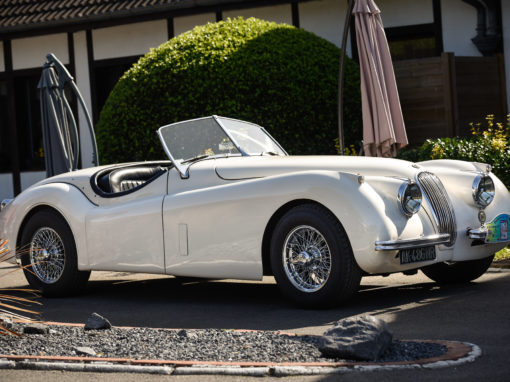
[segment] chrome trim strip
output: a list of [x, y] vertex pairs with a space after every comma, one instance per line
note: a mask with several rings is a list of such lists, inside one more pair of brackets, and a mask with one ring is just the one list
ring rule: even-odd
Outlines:
[[423, 237], [408, 239], [399, 240], [381, 241], [375, 241], [375, 251], [385, 251], [418, 248], [426, 246], [445, 244], [449, 243], [450, 239], [450, 234], [445, 233], [441, 234], [437, 234]]
[[445, 245], [451, 247], [455, 242], [457, 234], [457, 228], [456, 219], [453, 207], [445, 188], [440, 179], [435, 174], [425, 171], [421, 171], [416, 174], [415, 177], [416, 182], [422, 190], [422, 194], [429, 207], [440, 233], [446, 233], [450, 234], [450, 242]]

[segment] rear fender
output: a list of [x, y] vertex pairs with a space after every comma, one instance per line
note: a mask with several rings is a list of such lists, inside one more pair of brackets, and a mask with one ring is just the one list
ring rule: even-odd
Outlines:
[[17, 245], [22, 233], [23, 226], [29, 218], [32, 213], [39, 209], [50, 208], [58, 212], [65, 220], [69, 226], [73, 234], [76, 245], [78, 260], [78, 268], [81, 270], [88, 270], [89, 266], [84, 220], [88, 211], [96, 207], [85, 196], [79, 189], [72, 185], [65, 183], [52, 183], [33, 187], [22, 193], [10, 203], [6, 212], [3, 223], [3, 230], [9, 240], [11, 248]]

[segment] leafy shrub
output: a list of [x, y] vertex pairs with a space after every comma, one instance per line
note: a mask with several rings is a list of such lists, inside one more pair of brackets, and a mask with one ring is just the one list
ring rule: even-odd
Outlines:
[[510, 187], [510, 115], [508, 116], [507, 123], [495, 122], [495, 115], [487, 115], [486, 120], [487, 127], [483, 128], [481, 123], [471, 124], [472, 137], [468, 138], [443, 138], [427, 140], [419, 149], [412, 151], [408, 151], [401, 156], [402, 159], [414, 159], [418, 160], [441, 159], [455, 159], [485, 163], [492, 165], [494, 174], [499, 177], [506, 186]]
[[[334, 139], [337, 135], [337, 100], [338, 70], [340, 50], [327, 41], [301, 29], [251, 18], [247, 19], [238, 18], [197, 27], [172, 39], [146, 54], [123, 75], [111, 93], [100, 115], [97, 134], [100, 157], [103, 163], [159, 159], [164, 157], [155, 133], [158, 127], [178, 121], [214, 114], [255, 122], [263, 126], [292, 154], [336, 154]], [[345, 110], [346, 142], [355, 142], [361, 140], [359, 68], [348, 59], [345, 75]]]

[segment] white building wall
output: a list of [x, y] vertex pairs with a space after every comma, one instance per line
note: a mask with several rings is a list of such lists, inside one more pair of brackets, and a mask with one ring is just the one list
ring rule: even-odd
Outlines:
[[137, 23], [93, 30], [92, 33], [94, 60], [108, 59], [138, 55], [142, 55], [148, 52], [152, 48], [156, 47], [168, 40], [168, 32], [166, 19], [147, 22]]
[[13, 70], [33, 68], [40, 68], [46, 61], [46, 56], [48, 53], [52, 53], [64, 64], [69, 64], [69, 58], [67, 38], [67, 34], [53, 34], [41, 36], [15, 39], [12, 40], [12, 50]]
[[[92, 108], [88, 59], [87, 51], [86, 32], [82, 31], [73, 34], [75, 57], [75, 82], [83, 98], [92, 119]], [[78, 107], [78, 120], [80, 139], [80, 150], [82, 162], [82, 167], [85, 168], [93, 166], [92, 157], [92, 143], [86, 119], [81, 107]]]
[[0, 201], [7, 198], [13, 198], [13, 183], [12, 174], [10, 173], [0, 173]]
[[0, 72], [1, 72], [5, 71], [5, 67], [4, 56], [3, 51], [4, 53], [3, 47], [3, 43], [4, 42], [0, 41]]
[[[12, 173], [0, 173], [0, 200], [14, 197], [13, 186], [13, 182]], [[21, 185], [22, 191], [26, 189], [37, 182], [46, 178], [46, 171], [36, 171], [34, 172], [22, 172], [20, 175]]]
[[502, 1], [502, 9], [503, 31], [504, 57], [505, 63], [506, 82], [507, 96], [507, 109], [510, 113], [510, 1]]
[[[325, 39], [340, 47], [342, 42], [342, 38], [347, 7], [344, 3], [337, 0], [320, 0], [308, 2], [298, 4], [299, 8], [300, 27]], [[347, 44], [347, 54], [352, 57], [349, 38]]]
[[41, 180], [45, 179], [46, 177], [46, 172], [44, 171], [35, 171], [33, 172], [22, 172], [20, 175], [21, 185], [21, 189], [24, 190]]
[[395, 0], [377, 0], [377, 4], [381, 11], [381, 16], [384, 27], [396, 27], [400, 26], [426, 24], [434, 22], [433, 9], [433, 5], [432, 0], [409, 1]]
[[192, 29], [196, 26], [206, 24], [210, 22], [213, 23], [216, 21], [216, 17], [215, 13], [205, 13], [201, 14], [187, 16], [177, 17], [173, 20], [174, 25], [174, 35], [176, 36]]
[[459, 0], [442, 0], [441, 5], [443, 38], [444, 52], [453, 52], [457, 56], [481, 56], [481, 54], [471, 40], [476, 35], [477, 17], [477, 12], [475, 8]]
[[290, 4], [286, 4], [282, 5], [273, 6], [265, 7], [261, 7], [246, 9], [226, 11], [222, 14], [223, 19], [239, 17], [240, 16], [247, 18], [253, 17], [269, 21], [280, 23], [284, 23], [292, 25], [292, 12]]

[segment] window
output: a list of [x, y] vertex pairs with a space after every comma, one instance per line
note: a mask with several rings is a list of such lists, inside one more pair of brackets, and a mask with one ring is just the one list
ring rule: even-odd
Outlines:
[[93, 118], [97, 121], [99, 118], [99, 114], [109, 95], [120, 78], [139, 58], [138, 56], [133, 56], [119, 59], [105, 60], [94, 62], [94, 71], [96, 88], [95, 93], [95, 103], [96, 111]]
[[411, 59], [431, 57], [436, 56], [435, 37], [424, 37], [422, 38], [410, 39], [394, 41], [389, 41], [389, 46], [393, 61], [394, 60], [398, 60]]
[[15, 107], [17, 130], [18, 150], [20, 157], [20, 167], [21, 171], [40, 171], [45, 169], [45, 165], [42, 130], [41, 124], [40, 99], [39, 89], [37, 87], [40, 77], [40, 70], [38, 72], [30, 75], [16, 76], [14, 80], [15, 88]]
[[9, 137], [8, 119], [7, 102], [8, 99], [7, 94], [7, 85], [6, 81], [0, 81], [0, 172], [11, 172], [10, 146]]
[[423, 24], [410, 26], [387, 28], [386, 33], [391, 54], [393, 60], [417, 59], [420, 58], [432, 57], [440, 55], [442, 49], [437, 38], [434, 24]]

